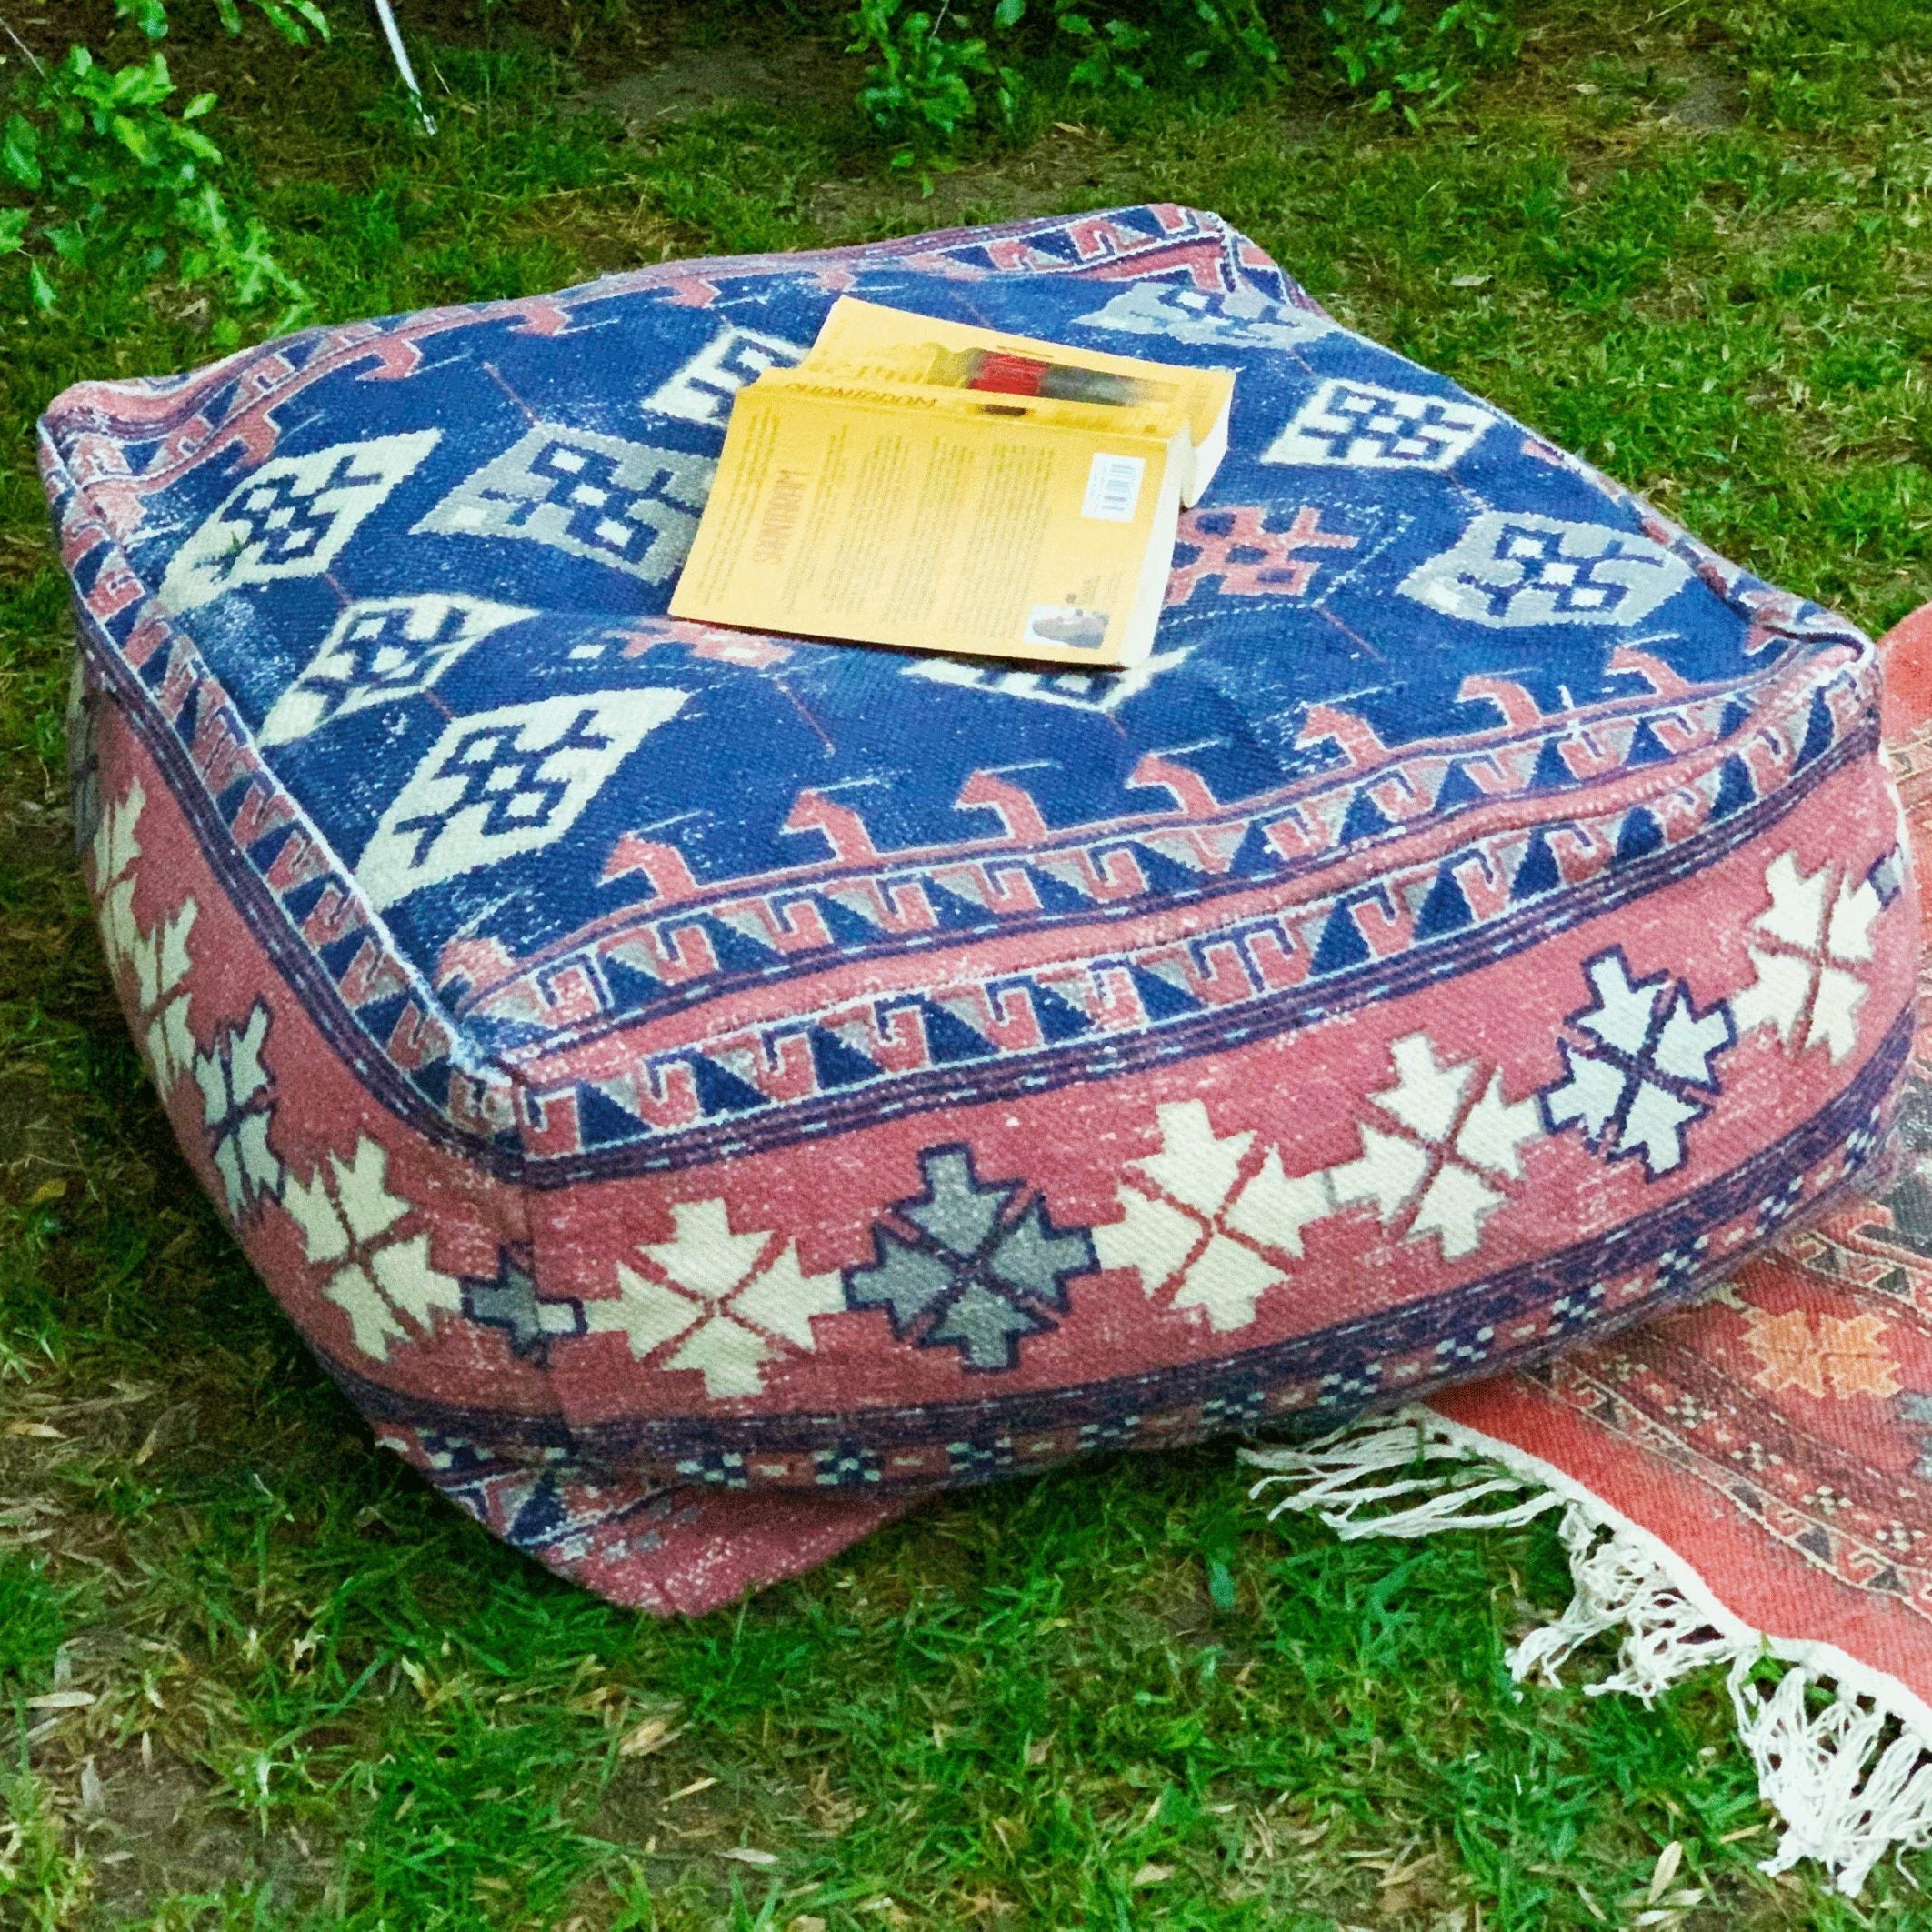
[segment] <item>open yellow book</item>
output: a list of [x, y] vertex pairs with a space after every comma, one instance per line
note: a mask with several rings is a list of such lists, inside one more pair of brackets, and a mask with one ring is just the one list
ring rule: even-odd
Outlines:
[[1226, 391], [1216, 403], [1197, 372], [945, 325], [864, 304], [841, 302], [805, 364], [766, 371], [736, 396], [718, 473], [670, 607], [674, 616], [753, 628], [1092, 667], [1131, 666], [1147, 656], [1163, 601], [1183, 492], [1195, 486], [1217, 407], [1225, 440]]
[[1143, 404], [1162, 396], [1186, 410], [1192, 458], [1179, 495], [1183, 508], [1196, 505], [1226, 451], [1234, 375], [1232, 369], [1184, 367], [1086, 350], [899, 311], [848, 296], [836, 301], [805, 362], [806, 366], [858, 377], [865, 375], [1117, 405]]

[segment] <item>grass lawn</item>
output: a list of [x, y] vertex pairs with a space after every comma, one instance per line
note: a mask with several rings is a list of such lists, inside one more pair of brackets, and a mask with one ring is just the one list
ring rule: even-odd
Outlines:
[[[1508, 1684], [1502, 1652], [1568, 1596], [1553, 1528], [1346, 1548], [1306, 1523], [1264, 1524], [1227, 1451], [1114, 1460], [938, 1504], [810, 1577], [695, 1624], [656, 1625], [565, 1587], [470, 1527], [371, 1444], [198, 1197], [124, 1033], [70, 855], [61, 768], [66, 609], [33, 467], [32, 418], [70, 380], [184, 367], [214, 354], [207, 302], [129, 271], [0, 335], [0, 1925], [641, 1927], [1417, 1928], [1932, 1927], [1932, 1858], [1881, 1867], [1857, 1907], [1806, 1872], [1774, 1882], [1754, 1870], [1773, 1839], [1718, 1682], [1694, 1680], [1657, 1707]], [[661, 255], [792, 247], [1157, 196], [1216, 208], [1256, 237], [1345, 319], [1459, 378], [1643, 490], [1729, 555], [1879, 629], [1932, 592], [1932, 0], [1524, 0], [1525, 56], [1421, 131], [1347, 107], [1312, 76], [1299, 42], [1278, 90], [1036, 101], [1028, 136], [922, 183], [891, 174], [849, 106], [855, 77], [826, 15], [405, 0], [442, 132], [415, 134], [359, 5], [326, 50], [294, 55], [262, 35], [175, 45], [176, 72], [223, 95], [223, 128], [283, 254], [327, 319], [538, 290]], [[43, 50], [113, 21], [108, 0], [0, 4]], [[1682, 1865], [1651, 1897], [1660, 1852], [1677, 1843]]]

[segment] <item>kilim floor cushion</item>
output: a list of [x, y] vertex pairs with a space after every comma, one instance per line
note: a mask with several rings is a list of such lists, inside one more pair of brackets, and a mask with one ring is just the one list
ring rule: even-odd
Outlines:
[[[1849, 624], [1728, 566], [1602, 476], [1446, 381], [1337, 326], [1256, 247], [1212, 216], [1161, 205], [809, 255], [673, 265], [557, 295], [307, 332], [183, 377], [73, 388], [45, 418], [45, 467], [81, 614], [74, 738], [80, 837], [117, 985], [190, 1161], [286, 1310], [385, 1440], [514, 1544], [619, 1601], [694, 1611], [815, 1562], [921, 1495], [1116, 1444], [1152, 1446], [1299, 1420], [1311, 1429], [1596, 1336], [1717, 1278], [1792, 1222], [1842, 1199], [1881, 1147], [1906, 1060], [1918, 938], [1895, 795], [1878, 760], [1876, 656]], [[1185, 519], [1155, 656], [1125, 675], [1053, 674], [708, 628], [664, 616], [741, 383], [800, 354], [845, 290], [876, 301], [1095, 346], [1237, 367], [1233, 445], [1207, 501]], [[1002, 559], [968, 555], [970, 575], [996, 598]], [[930, 564], [891, 563], [909, 597]]]

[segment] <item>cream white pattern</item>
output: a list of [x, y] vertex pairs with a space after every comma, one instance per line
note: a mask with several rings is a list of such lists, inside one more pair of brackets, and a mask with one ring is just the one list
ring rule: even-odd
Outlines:
[[1521, 1179], [1520, 1150], [1544, 1132], [1535, 1096], [1512, 1104], [1506, 1099], [1498, 1070], [1483, 1082], [1479, 1062], [1439, 1063], [1428, 1036], [1418, 1032], [1391, 1044], [1396, 1084], [1369, 1096], [1395, 1126], [1394, 1133], [1367, 1122], [1360, 1127], [1363, 1153], [1357, 1160], [1328, 1170], [1337, 1208], [1360, 1202], [1373, 1203], [1386, 1228], [1400, 1228], [1406, 1239], [1436, 1236], [1445, 1259], [1460, 1258], [1479, 1247], [1484, 1222], [1507, 1198], [1497, 1181]]
[[268, 1137], [274, 1109], [273, 1084], [263, 1053], [271, 1020], [267, 1006], [257, 1000], [242, 1026], [221, 1026], [208, 1049], [195, 1052], [191, 1069], [202, 1095], [209, 1151], [220, 1179], [231, 1221], [237, 1224], [283, 1191], [285, 1171]]
[[1163, 1144], [1158, 1153], [1132, 1164], [1118, 1195], [1123, 1219], [1093, 1228], [1095, 1249], [1103, 1268], [1137, 1268], [1146, 1296], [1177, 1308], [1198, 1308], [1216, 1334], [1252, 1323], [1261, 1296], [1287, 1278], [1270, 1250], [1301, 1256], [1301, 1228], [1334, 1210], [1323, 1175], [1287, 1178], [1274, 1147], [1267, 1148], [1257, 1164], [1250, 1158], [1257, 1136], [1250, 1130], [1224, 1137], [1215, 1135], [1205, 1103], [1195, 1100], [1165, 1105], [1157, 1112]]
[[679, 712], [688, 695], [679, 689], [651, 687], [556, 696], [454, 719], [383, 814], [357, 864], [357, 878], [375, 907], [385, 907], [418, 890], [552, 844], [565, 834], [644, 736]]
[[1136, 282], [1112, 296], [1102, 308], [1076, 318], [1077, 326], [1127, 334], [1161, 335], [1176, 341], [1216, 346], [1282, 350], [1296, 349], [1336, 332], [1337, 325], [1319, 313], [1271, 300], [1250, 289], [1207, 292], [1167, 283]]
[[136, 782], [101, 816], [91, 853], [105, 955], [115, 976], [131, 972], [139, 1015], [134, 1031], [145, 1052], [157, 1091], [165, 1100], [193, 1066], [196, 1046], [189, 1029], [187, 981], [192, 965], [188, 939], [197, 916], [196, 903], [188, 895], [154, 927], [143, 928], [132, 912], [140, 846], [137, 825], [145, 803], [144, 788]]
[[1191, 655], [1192, 645], [1158, 650], [1138, 664], [1122, 670], [1096, 674], [1079, 670], [1063, 672], [1023, 671], [976, 665], [951, 657], [914, 657], [906, 661], [905, 675], [985, 692], [995, 696], [1109, 715], [1146, 690], [1156, 677], [1179, 666]]
[[1160, 1107], [1161, 1151], [1131, 1164], [1118, 1195], [1123, 1218], [1094, 1227], [1093, 1239], [1102, 1267], [1136, 1269], [1147, 1296], [1170, 1306], [1199, 1309], [1216, 1334], [1249, 1325], [1262, 1296], [1288, 1277], [1280, 1257], [1302, 1257], [1304, 1229], [1316, 1221], [1366, 1205], [1399, 1240], [1436, 1240], [1445, 1259], [1458, 1259], [1479, 1248], [1487, 1218], [1508, 1198], [1499, 1181], [1521, 1179], [1521, 1150], [1544, 1132], [1535, 1098], [1508, 1102], [1498, 1072], [1474, 1061], [1442, 1063], [1426, 1035], [1416, 1033], [1392, 1044], [1395, 1083], [1368, 1096], [1382, 1116], [1359, 1125], [1360, 1155], [1331, 1167], [1290, 1176], [1276, 1147], [1259, 1147], [1253, 1131], [1218, 1137], [1202, 1101], [1176, 1102]]
[[263, 746], [275, 746], [298, 740], [335, 719], [428, 689], [465, 651], [496, 631], [535, 614], [526, 609], [465, 596], [428, 594], [355, 601], [343, 611], [300, 676], [279, 696], [265, 720], [260, 736]]
[[1262, 460], [1273, 464], [1396, 470], [1446, 470], [1470, 450], [1497, 418], [1472, 404], [1338, 378], [1323, 381], [1264, 454]]
[[355, 1347], [378, 1361], [386, 1361], [393, 1342], [408, 1342], [432, 1332], [435, 1309], [462, 1312], [461, 1282], [433, 1266], [426, 1231], [398, 1237], [395, 1229], [415, 1206], [386, 1186], [386, 1151], [365, 1133], [348, 1162], [332, 1153], [305, 1181], [288, 1176], [282, 1204], [301, 1231], [308, 1261], [332, 1267], [322, 1293], [347, 1314]]
[[796, 365], [806, 353], [800, 346], [783, 338], [736, 326], [726, 326], [643, 401], [644, 411], [705, 424], [724, 424], [736, 392], [771, 366]]
[[1667, 547], [1640, 534], [1592, 523], [1561, 521], [1527, 512], [1487, 512], [1475, 517], [1456, 546], [1416, 567], [1397, 587], [1399, 594], [1455, 617], [1497, 629], [1549, 624], [1630, 625], [1646, 617], [1690, 581], [1691, 566]]
[[806, 1275], [793, 1241], [776, 1247], [775, 1236], [766, 1232], [733, 1233], [726, 1202], [715, 1198], [673, 1205], [674, 1238], [638, 1249], [639, 1266], [618, 1265], [618, 1296], [583, 1303], [587, 1331], [624, 1334], [635, 1358], [655, 1357], [655, 1367], [702, 1372], [707, 1396], [715, 1399], [756, 1395], [764, 1388], [764, 1365], [790, 1352], [815, 1352], [812, 1317], [843, 1311], [846, 1304], [838, 1274]]
[[466, 478], [415, 526], [412, 533], [533, 540], [655, 584], [667, 580], [687, 554], [717, 465], [713, 459], [551, 423], [538, 423], [516, 444]]
[[1868, 877], [1853, 880], [1847, 869], [1829, 861], [1805, 874], [1788, 850], [1769, 863], [1764, 881], [1770, 902], [1752, 924], [1750, 956], [1757, 978], [1731, 1002], [1738, 1035], [1760, 1026], [1771, 1026], [1787, 1048], [1800, 1054], [1822, 1044], [1835, 1063], [1844, 1060], [1857, 1046], [1857, 1018], [1868, 988], [1862, 972], [1874, 959], [1874, 928], [1885, 905]]
[[335, 445], [304, 455], [272, 458], [245, 476], [174, 555], [160, 586], [159, 601], [170, 612], [185, 612], [246, 584], [319, 575], [330, 566], [362, 522], [417, 467], [440, 438], [440, 430], [429, 429]]

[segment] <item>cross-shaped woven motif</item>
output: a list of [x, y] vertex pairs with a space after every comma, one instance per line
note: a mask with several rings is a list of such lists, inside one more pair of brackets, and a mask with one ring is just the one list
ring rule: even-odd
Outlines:
[[1693, 579], [1693, 563], [1654, 536], [1606, 523], [1560, 520], [1525, 511], [1485, 511], [1473, 517], [1456, 544], [1416, 566], [1396, 587], [1396, 592], [1463, 622], [1499, 628], [1530, 628], [1551, 624], [1617, 626], [1634, 625], [1677, 595]]
[[474, 645], [495, 631], [531, 616], [529, 610], [460, 595], [427, 592], [395, 597], [359, 600], [345, 608], [300, 675], [282, 691], [261, 727], [261, 742], [271, 746], [298, 740], [335, 719], [407, 698], [432, 686]]
[[531, 1252], [526, 1245], [514, 1244], [499, 1246], [496, 1271], [490, 1276], [461, 1276], [463, 1311], [472, 1321], [504, 1331], [514, 1356], [546, 1366], [552, 1343], [559, 1336], [575, 1336], [587, 1332], [582, 1302], [573, 1298], [552, 1300], [538, 1296]]
[[1168, 607], [1186, 604], [1208, 579], [1216, 579], [1221, 596], [1306, 596], [1320, 564], [1298, 554], [1306, 549], [1349, 550], [1357, 546], [1357, 537], [1320, 528], [1320, 509], [1306, 506], [1297, 509], [1286, 528], [1274, 531], [1266, 526], [1270, 512], [1266, 506], [1255, 506], [1191, 511], [1181, 518], [1176, 554], [1192, 553], [1171, 572], [1165, 601]]
[[413, 692], [425, 681], [425, 674], [450, 645], [463, 639], [471, 617], [465, 605], [448, 599], [425, 621], [415, 606], [397, 600], [358, 614], [345, 626], [326, 666], [306, 672], [304, 682], [329, 695], [337, 706], [354, 692], [367, 701], [375, 695]]
[[1686, 1157], [1685, 1131], [1707, 1113], [1722, 1088], [1713, 1064], [1732, 1047], [1737, 1036], [1731, 1008], [1722, 1000], [1699, 1012], [1686, 983], [1665, 973], [1633, 981], [1621, 949], [1614, 947], [1585, 963], [1594, 1004], [1570, 1017], [1573, 1026], [1590, 1037], [1586, 1046], [1563, 1038], [1557, 1044], [1566, 1064], [1565, 1078], [1541, 1092], [1545, 1115], [1552, 1133], [1576, 1125], [1588, 1146], [1612, 1160], [1638, 1155], [1651, 1181], [1680, 1166]]
[[221, 1179], [232, 1221], [237, 1221], [282, 1192], [285, 1172], [268, 1137], [275, 1104], [273, 1079], [262, 1053], [271, 1021], [267, 1006], [256, 1000], [244, 1026], [224, 1025], [207, 1050], [196, 1052], [192, 1070], [202, 1095], [209, 1153]]
[[365, 519], [415, 470], [440, 440], [440, 429], [425, 429], [344, 443], [297, 455], [275, 456], [241, 482], [176, 549], [162, 582], [160, 600], [170, 611], [185, 611], [250, 584], [316, 576], [330, 568]]
[[874, 1263], [845, 1273], [845, 1296], [851, 1307], [886, 1309], [896, 1336], [923, 1347], [955, 1346], [968, 1370], [991, 1371], [1016, 1366], [1020, 1337], [1051, 1330], [1068, 1306], [1066, 1282], [1097, 1266], [1089, 1230], [1055, 1225], [1040, 1195], [1031, 1194], [1016, 1215], [1013, 1203], [1027, 1192], [1020, 1182], [981, 1182], [967, 1146], [954, 1146], [926, 1150], [920, 1156], [926, 1192], [893, 1205], [904, 1230], [884, 1222], [874, 1224]]
[[505, 521], [513, 527], [526, 522], [541, 502], [556, 503], [565, 511], [564, 533], [588, 548], [606, 551], [636, 566], [658, 538], [658, 525], [641, 515], [641, 506], [652, 502], [684, 516], [688, 506], [669, 494], [676, 480], [669, 466], [660, 467], [641, 486], [619, 481], [617, 461], [609, 454], [555, 441], [543, 447], [529, 463], [528, 475], [550, 481], [547, 497], [530, 499], [507, 509]]
[[288, 469], [265, 477], [225, 507], [225, 518], [231, 530], [230, 570], [240, 570], [245, 561], [249, 571], [308, 558], [334, 527], [337, 513], [333, 509], [317, 511], [318, 500], [335, 491], [385, 488], [390, 479], [381, 469], [361, 461], [361, 453], [352, 445], [336, 452], [325, 469]]
[[1302, 440], [1322, 445], [1333, 460], [1364, 462], [1380, 460], [1433, 465], [1448, 451], [1469, 442], [1471, 410], [1452, 406], [1435, 397], [1394, 395], [1338, 384], [1322, 415], [1301, 418], [1296, 426]]
[[610, 749], [612, 739], [589, 728], [597, 715], [595, 706], [586, 706], [556, 736], [535, 745], [525, 743], [529, 728], [513, 722], [482, 726], [464, 735], [432, 774], [435, 779], [456, 781], [462, 789], [436, 806], [402, 820], [391, 828], [397, 836], [415, 836], [416, 864], [421, 864], [431, 843], [459, 813], [484, 806], [479, 834], [486, 838], [546, 826], [572, 788], [566, 777], [543, 773], [545, 763], [560, 752], [602, 753]]
[[467, 477], [413, 527], [414, 533], [534, 541], [656, 583], [668, 578], [687, 552], [716, 470], [715, 459], [556, 424], [536, 423], [516, 442]]
[[1740, 1035], [1762, 1025], [1773, 1028], [1789, 1049], [1799, 1054], [1823, 1045], [1835, 1063], [1853, 1054], [1858, 1039], [1858, 1021], [1875, 957], [1874, 928], [1897, 889], [1889, 856], [1864, 874], [1838, 860], [1828, 860], [1807, 874], [1788, 849], [1771, 861], [1764, 881], [1769, 902], [1747, 930], [1756, 982], [1737, 994], [1732, 1007]]
[[1595, 574], [1597, 562], [1612, 559], [1631, 560], [1648, 565], [1652, 560], [1647, 553], [1615, 538], [1596, 559], [1563, 555], [1564, 533], [1507, 524], [1497, 537], [1496, 560], [1517, 570], [1517, 581], [1507, 585], [1473, 583], [1495, 616], [1504, 615], [1514, 599], [1533, 587], [1547, 593], [1553, 616], [1561, 616], [1578, 612], [1612, 613], [1631, 593], [1629, 586]]

